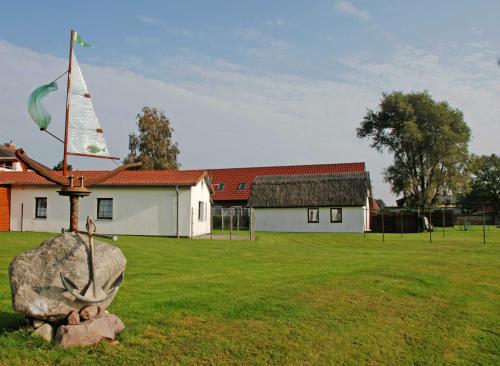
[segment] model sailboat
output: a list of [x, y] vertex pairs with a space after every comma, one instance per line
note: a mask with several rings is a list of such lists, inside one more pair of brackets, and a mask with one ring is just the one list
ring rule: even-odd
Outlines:
[[[70, 42], [69, 63], [67, 71], [54, 81], [38, 88], [31, 94], [28, 100], [28, 110], [32, 118], [42, 131], [46, 132], [55, 137], [64, 143], [63, 170], [63, 175], [67, 176], [67, 155], [73, 155], [120, 160], [118, 158], [110, 156], [104, 137], [103, 132], [96, 115], [93, 104], [76, 57], [73, 46], [75, 42], [83, 47], [93, 47], [83, 40], [77, 32], [71, 30]], [[56, 81], [67, 72], [67, 95], [64, 139], [60, 139], [47, 130], [51, 121], [51, 117], [41, 103], [41, 99], [46, 96], [49, 92], [57, 90], [57, 85]]]
[[[83, 47], [92, 47], [89, 43], [85, 42], [76, 31], [71, 31], [68, 69], [52, 82], [41, 86], [33, 91], [28, 100], [28, 112], [39, 128], [64, 144], [63, 165], [63, 174], [54, 171], [40, 163], [28, 157], [22, 149], [16, 150], [16, 156], [31, 169], [47, 179], [62, 187], [58, 194], [70, 197], [70, 231], [78, 231], [78, 206], [79, 198], [91, 194], [87, 187], [103, 181], [123, 170], [141, 165], [137, 163], [123, 165], [109, 172], [104, 172], [98, 176], [92, 177], [76, 176], [67, 169], [67, 155], [72, 155], [120, 160], [110, 155], [104, 139], [103, 131], [98, 120], [84, 79], [73, 49], [74, 42]], [[64, 139], [60, 138], [48, 130], [51, 120], [51, 116], [44, 107], [41, 101], [48, 93], [57, 90], [57, 80], [67, 73], [67, 89]]]

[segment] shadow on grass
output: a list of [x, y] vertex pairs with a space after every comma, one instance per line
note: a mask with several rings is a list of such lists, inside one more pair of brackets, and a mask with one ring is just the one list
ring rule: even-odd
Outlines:
[[12, 312], [8, 312], [0, 311], [0, 336], [9, 333], [16, 331], [26, 325], [25, 318], [23, 314]]

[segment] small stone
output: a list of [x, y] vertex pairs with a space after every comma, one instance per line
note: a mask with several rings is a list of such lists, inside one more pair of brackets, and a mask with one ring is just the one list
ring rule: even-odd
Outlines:
[[45, 324], [47, 324], [43, 321], [38, 319], [32, 319], [32, 323], [31, 321], [32, 326], [36, 329], [40, 327]]
[[84, 308], [80, 311], [80, 318], [83, 320], [87, 320], [94, 319], [99, 313], [99, 308], [95, 305], [91, 305]]
[[55, 343], [63, 347], [94, 345], [102, 340], [114, 341], [117, 334], [125, 328], [125, 326], [117, 316], [111, 314], [96, 318], [82, 322], [78, 325], [64, 325], [59, 327], [54, 338]]
[[75, 311], [71, 311], [67, 318], [67, 324], [70, 325], [76, 325], [80, 324], [80, 315]]
[[53, 328], [50, 324], [46, 323], [44, 324], [33, 331], [32, 336], [37, 337], [39, 337], [48, 342], [51, 342], [53, 338]]

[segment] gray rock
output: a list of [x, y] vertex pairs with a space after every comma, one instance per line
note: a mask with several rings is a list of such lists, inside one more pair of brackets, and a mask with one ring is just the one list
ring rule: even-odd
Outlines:
[[41, 338], [48, 342], [51, 342], [53, 338], [53, 328], [50, 324], [46, 323], [36, 329], [32, 332], [32, 336]]
[[59, 327], [54, 338], [54, 342], [62, 347], [83, 346], [95, 344], [103, 340], [114, 341], [118, 333], [122, 331], [125, 327], [121, 320], [116, 315], [109, 314], [83, 322], [78, 325], [63, 325]]
[[[64, 320], [71, 311], [79, 311], [89, 304], [80, 301], [64, 289], [60, 276], [61, 272], [68, 278], [81, 290], [89, 284], [88, 239], [86, 235], [69, 233], [65, 233], [42, 243], [39, 247], [15, 257], [9, 268], [9, 273], [14, 309], [29, 317], [49, 321], [57, 321]], [[126, 259], [118, 247], [95, 240], [96, 254], [96, 278], [99, 285], [111, 284], [125, 269]], [[94, 304], [105, 309], [112, 303], [113, 297], [103, 302]]]

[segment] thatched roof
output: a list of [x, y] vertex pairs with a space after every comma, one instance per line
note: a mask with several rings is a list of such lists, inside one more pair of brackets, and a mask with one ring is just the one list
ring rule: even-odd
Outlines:
[[359, 172], [357, 173], [346, 173], [311, 175], [279, 176], [260, 176], [255, 179], [249, 201], [249, 206], [257, 208], [313, 207], [340, 206], [362, 206], [366, 205], [367, 194], [371, 189], [370, 181], [368, 172]]

